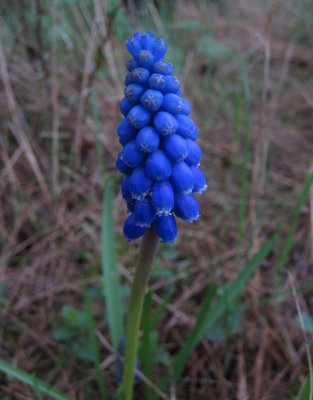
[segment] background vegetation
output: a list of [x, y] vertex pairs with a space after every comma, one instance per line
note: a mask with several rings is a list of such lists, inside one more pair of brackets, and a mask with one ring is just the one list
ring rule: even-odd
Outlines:
[[313, 119], [313, 9], [310, 0], [244, 0], [178, 1], [26, 0], [14, 2], [3, 0], [0, 5], [0, 247], [0, 314], [0, 399], [60, 398], [87, 399], [112, 398], [120, 378], [122, 361], [114, 362], [114, 352], [123, 333], [123, 321], [139, 243], [129, 244], [123, 239], [122, 228], [126, 215], [119, 188], [121, 177], [115, 169], [115, 160], [120, 148], [115, 130], [121, 118], [117, 105], [122, 96], [126, 60], [125, 39], [135, 31], [149, 30], [168, 41], [167, 57], [181, 81], [184, 95], [193, 106], [192, 116], [197, 123], [203, 155], [201, 167], [208, 179], [209, 190], [199, 198], [202, 219], [191, 225], [179, 223], [179, 237], [175, 245], [161, 245], [152, 275], [145, 305], [136, 399], [310, 399], [310, 381], [313, 322], [312, 269], [313, 247], [312, 131]]

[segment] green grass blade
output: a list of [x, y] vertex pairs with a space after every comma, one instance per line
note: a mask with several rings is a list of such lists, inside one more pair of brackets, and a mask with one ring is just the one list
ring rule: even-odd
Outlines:
[[206, 326], [207, 316], [211, 306], [211, 304], [216, 294], [218, 287], [216, 284], [209, 292], [204, 301], [203, 306], [197, 318], [197, 320], [189, 335], [189, 336], [185, 343], [177, 355], [174, 359], [173, 363], [174, 377], [175, 381], [177, 381], [190, 354], [193, 349], [197, 344], [201, 338], [203, 334], [203, 328]]
[[267, 241], [263, 245], [260, 250], [246, 265], [233, 282], [224, 289], [221, 296], [214, 305], [213, 307], [210, 307], [213, 297], [211, 296], [215, 294], [214, 289], [210, 292], [205, 301], [203, 307], [198, 316], [196, 323], [189, 336], [186, 342], [174, 358], [173, 364], [175, 383], [178, 379], [191, 352], [208, 330], [217, 320], [235, 299], [241, 295], [248, 280], [260, 264], [267, 256], [277, 241], [278, 236], [274, 235]]
[[163, 300], [162, 302], [155, 313], [154, 317], [151, 323], [151, 329], [154, 329], [159, 319], [163, 312], [170, 300], [174, 292], [174, 288], [173, 290], [170, 290]]
[[102, 268], [103, 276], [104, 294], [106, 302], [107, 312], [107, 318], [109, 326], [111, 339], [113, 347], [117, 353], [119, 342], [123, 336], [123, 308], [122, 295], [116, 259], [115, 244], [113, 213], [113, 185], [111, 180], [107, 180], [103, 200], [102, 225], [101, 243], [102, 253]]
[[60, 400], [73, 400], [73, 399], [60, 392], [33, 375], [30, 374], [19, 368], [13, 366], [4, 360], [0, 358], [0, 369], [1, 371], [34, 388], [35, 388], [43, 393], [48, 395], [55, 399]]
[[241, 94], [242, 93], [236, 92], [234, 96], [234, 107], [235, 105], [234, 112], [234, 119], [233, 140], [233, 152], [232, 156], [234, 157], [238, 155], [238, 152], [240, 144], [240, 133], [242, 122], [242, 116], [243, 112]]
[[99, 112], [96, 92], [92, 89], [92, 102], [93, 116], [95, 127], [95, 143], [98, 162], [100, 173], [104, 186], [103, 208], [102, 219], [102, 237], [101, 241], [102, 257], [102, 268], [104, 291], [104, 295], [107, 307], [107, 318], [109, 326], [111, 339], [113, 347], [117, 352], [118, 344], [123, 335], [123, 313], [122, 292], [119, 280], [115, 250], [115, 245], [113, 213], [113, 180], [105, 178], [105, 171], [104, 158], [100, 136]]
[[244, 232], [244, 226], [245, 216], [247, 205], [247, 194], [249, 173], [248, 168], [248, 164], [250, 157], [250, 137], [251, 115], [251, 97], [250, 93], [248, 80], [247, 73], [244, 62], [240, 58], [239, 63], [241, 76], [244, 92], [244, 102], [245, 106], [244, 115], [244, 130], [243, 151], [243, 155], [241, 169], [242, 169], [241, 176], [240, 190], [239, 203], [239, 210], [238, 233], [238, 241], [237, 245], [239, 254], [242, 244]]
[[301, 391], [301, 393], [299, 399], [300, 400], [311, 400], [311, 381], [310, 374], [307, 378], [306, 382]]
[[100, 355], [96, 337], [94, 319], [92, 313], [92, 306], [90, 297], [86, 288], [84, 294], [85, 307], [87, 316], [87, 320], [89, 336], [90, 347], [91, 347], [94, 360], [97, 381], [101, 394], [103, 400], [107, 400], [106, 390], [103, 376], [102, 375], [100, 364]]
[[97, 95], [95, 90], [91, 89], [92, 108], [94, 124], [95, 128], [95, 144], [97, 157], [99, 168], [101, 178], [104, 183], [105, 177], [105, 173], [104, 156], [101, 142], [100, 137], [100, 130], [99, 113]]
[[[146, 295], [143, 310], [143, 314], [142, 318], [143, 322], [143, 333], [142, 348], [143, 370], [145, 376], [151, 380], [152, 376], [152, 359], [150, 341], [150, 336], [152, 328], [151, 320], [152, 304], [152, 292], [150, 289]], [[146, 385], [146, 399], [151, 400], [152, 396], [152, 392], [150, 386]]]
[[280, 282], [280, 278], [282, 270], [287, 261], [293, 242], [295, 235], [298, 221], [301, 210], [309, 194], [311, 185], [313, 184], [313, 173], [308, 175], [301, 192], [295, 209], [292, 218], [291, 223], [286, 240], [285, 244], [283, 248], [277, 263], [277, 286]]

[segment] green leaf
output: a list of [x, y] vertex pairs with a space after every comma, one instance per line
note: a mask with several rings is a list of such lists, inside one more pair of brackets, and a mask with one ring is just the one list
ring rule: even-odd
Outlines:
[[179, 19], [176, 25], [177, 29], [180, 29], [187, 32], [193, 32], [201, 30], [203, 28], [203, 24], [198, 20], [183, 19]]
[[238, 235], [238, 239], [237, 246], [239, 255], [241, 248], [244, 235], [244, 228], [245, 218], [247, 207], [248, 189], [249, 173], [249, 169], [248, 165], [250, 158], [250, 145], [251, 111], [251, 97], [247, 72], [246, 67], [242, 59], [239, 59], [239, 65], [241, 76], [244, 94], [244, 102], [245, 106], [244, 117], [244, 124], [243, 153], [242, 162], [241, 167], [239, 207]]
[[151, 323], [151, 329], [155, 328], [156, 325], [160, 317], [165, 309], [171, 298], [174, 292], [174, 289], [171, 289], [167, 294], [160, 305], [155, 313], [154, 317]]
[[75, 308], [67, 304], [64, 304], [62, 308], [62, 314], [63, 318], [66, 323], [67, 324], [71, 326], [79, 326], [80, 322], [80, 312]]
[[[149, 290], [145, 298], [142, 317], [143, 323], [143, 337], [141, 349], [142, 353], [143, 364], [143, 371], [147, 378], [151, 380], [152, 376], [152, 357], [153, 347], [151, 335], [151, 324], [152, 302], [152, 292], [153, 291]], [[146, 396], [147, 400], [151, 400], [152, 396], [152, 392], [150, 387], [146, 385]]]
[[67, 342], [67, 349], [69, 353], [80, 359], [84, 361], [94, 361], [94, 357], [92, 353], [92, 349], [90, 343], [85, 341], [87, 340], [85, 339], [84, 339], [80, 341]]
[[123, 313], [122, 290], [120, 285], [117, 264], [116, 260], [115, 243], [113, 212], [113, 192], [112, 181], [108, 179], [105, 189], [103, 200], [102, 225], [101, 239], [102, 259], [102, 267], [104, 290], [104, 296], [106, 301], [107, 313], [106, 313], [109, 326], [112, 345], [117, 353], [119, 342], [123, 336]]
[[55, 399], [60, 400], [74, 400], [69, 397], [50, 386], [38, 378], [30, 374], [19, 368], [13, 366], [4, 360], [0, 358], [0, 370], [6, 374], [17, 379], [18, 380], [50, 396]]
[[310, 191], [310, 188], [313, 183], [313, 173], [310, 173], [307, 178], [303, 186], [293, 215], [285, 244], [282, 250], [279, 258], [277, 262], [277, 286], [279, 286], [282, 270], [286, 263], [288, 259], [292, 246], [296, 231], [298, 220], [302, 207], [306, 200]]
[[191, 331], [187, 340], [178, 353], [174, 358], [173, 364], [174, 378], [177, 383], [178, 379], [190, 354], [195, 346], [196, 346], [203, 335], [207, 324], [207, 316], [209, 312], [212, 302], [216, 294], [218, 286], [216, 285], [208, 291], [209, 292], [204, 301], [203, 306], [198, 316], [195, 324]]
[[246, 284], [248, 280], [252, 275], [256, 269], [267, 256], [272, 249], [278, 238], [276, 234], [266, 241], [257, 254], [250, 260], [232, 283], [228, 285], [227, 290], [223, 290], [220, 298], [216, 302], [212, 308], [211, 303], [215, 295], [217, 290], [216, 286], [209, 292], [204, 302], [202, 309], [197, 318], [195, 325], [191, 331], [185, 343], [174, 358], [173, 364], [174, 378], [176, 383], [179, 377], [190, 354], [195, 347], [210, 328], [229, 307], [230, 304], [243, 293]]
[[207, 336], [209, 340], [216, 341], [221, 341], [225, 340], [232, 334], [238, 331], [240, 326], [241, 312], [239, 311], [231, 310], [225, 315], [209, 328], [208, 334]]
[[53, 339], [57, 341], [67, 341], [72, 339], [77, 335], [77, 331], [71, 327], [65, 326], [63, 326], [57, 329], [56, 330], [53, 335]]
[[208, 34], [201, 36], [198, 41], [197, 47], [199, 52], [205, 56], [210, 62], [214, 59], [219, 58], [225, 59], [231, 55], [231, 51], [228, 47], [214, 39], [212, 35]]
[[300, 400], [311, 400], [311, 384], [312, 384], [310, 376], [310, 374], [307, 378], [306, 382], [301, 391], [300, 398]]
[[100, 139], [100, 125], [99, 114], [98, 101], [96, 93], [96, 92], [92, 87], [91, 91], [92, 107], [93, 115], [95, 130], [95, 143], [97, 158], [99, 169], [100, 175], [103, 182], [104, 184], [105, 178], [105, 172], [104, 157], [101, 140]]
[[85, 305], [87, 317], [88, 324], [89, 338], [89, 342], [93, 356], [96, 372], [97, 381], [98, 383], [101, 394], [103, 400], [107, 399], [105, 384], [100, 365], [100, 354], [96, 337], [95, 330], [95, 326], [93, 317], [92, 312], [92, 306], [90, 297], [86, 288], [84, 294]]
[[[306, 313], [302, 313], [302, 316], [304, 327], [305, 332], [312, 334], [313, 334], [313, 318], [309, 315]], [[300, 321], [300, 317], [298, 315], [295, 319], [295, 322], [300, 329], [302, 329], [302, 325]]]

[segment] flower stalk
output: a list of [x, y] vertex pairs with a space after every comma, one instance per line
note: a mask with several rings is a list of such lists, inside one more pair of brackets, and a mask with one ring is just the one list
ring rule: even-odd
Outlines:
[[141, 246], [135, 274], [130, 295], [126, 326], [126, 345], [124, 366], [122, 383], [121, 388], [121, 400], [131, 400], [132, 396], [135, 370], [137, 356], [139, 333], [142, 310], [144, 298], [148, 283], [150, 273], [158, 246], [159, 239], [155, 232], [155, 224], [152, 224], [151, 228], [147, 229], [144, 234]]

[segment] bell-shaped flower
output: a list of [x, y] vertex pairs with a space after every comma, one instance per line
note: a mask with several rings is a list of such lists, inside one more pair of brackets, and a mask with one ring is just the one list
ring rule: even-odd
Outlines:
[[176, 115], [176, 121], [178, 122], [178, 126], [177, 133], [181, 135], [182, 137], [187, 138], [191, 137], [193, 135], [196, 128], [196, 127], [192, 119], [189, 117], [183, 114], [180, 114]]
[[194, 177], [190, 168], [184, 161], [180, 161], [182, 162], [174, 163], [173, 166], [171, 178], [171, 182], [175, 191], [175, 192], [184, 194], [191, 193], [193, 189], [195, 181], [194, 182]]
[[150, 74], [149, 70], [145, 68], [139, 67], [138, 68], [134, 68], [130, 73], [130, 83], [136, 83], [143, 84], [148, 81]]
[[152, 205], [158, 216], [165, 215], [170, 215], [174, 207], [174, 191], [172, 186], [169, 181], [160, 181], [154, 183], [151, 190], [151, 201]]
[[162, 141], [164, 149], [166, 153], [172, 161], [177, 162], [183, 161], [186, 157], [187, 157], [188, 153], [186, 142], [187, 141], [180, 136], [181, 135], [179, 135], [175, 134], [164, 137]]
[[143, 152], [142, 152], [137, 148], [136, 143], [135, 141], [129, 141], [124, 147], [120, 155], [121, 160], [130, 168], [134, 168], [140, 165], [143, 161], [145, 156]]
[[164, 92], [166, 86], [165, 75], [155, 73], [151, 75], [148, 81], [148, 87], [151, 89], [158, 90], [162, 92]]
[[167, 44], [163, 39], [159, 39], [156, 43], [153, 52], [154, 56], [156, 61], [158, 61], [162, 60], [166, 52], [167, 48]]
[[176, 218], [172, 215], [168, 215], [166, 216], [161, 216], [157, 218], [156, 225], [156, 232], [159, 237], [160, 237], [162, 242], [165, 243], [173, 243], [177, 235], [177, 227], [175, 219]]
[[207, 189], [206, 179], [204, 174], [200, 169], [195, 166], [191, 166], [190, 168], [194, 176], [195, 184], [193, 189], [193, 193], [201, 194], [201, 193]]
[[164, 96], [162, 105], [162, 109], [172, 114], [177, 114], [182, 112], [184, 105], [183, 99], [179, 96], [173, 93], [169, 93], [165, 95]]
[[180, 87], [180, 83], [177, 77], [176, 76], [168, 75], [166, 76], [165, 77], [165, 83], [166, 81], [165, 90], [164, 88], [165, 93], [175, 93], [179, 92]]
[[159, 133], [160, 135], [165, 136], [173, 134], [177, 131], [178, 127], [178, 123], [175, 117], [169, 113], [165, 111], [161, 111], [156, 113], [153, 119], [153, 122], [156, 129]]
[[138, 131], [137, 129], [129, 125], [126, 119], [123, 119], [119, 124], [117, 128], [117, 132], [120, 139], [121, 139], [126, 143], [136, 138], [136, 135]]
[[180, 193], [175, 195], [175, 202], [174, 211], [176, 215], [177, 216], [187, 222], [193, 222], [193, 221], [198, 219], [199, 217], [199, 207], [197, 202], [191, 194], [184, 194]]
[[140, 66], [146, 68], [150, 68], [153, 64], [155, 60], [154, 56], [151, 51], [147, 50], [141, 50], [138, 55], [137, 59]]
[[122, 159], [121, 157], [121, 153], [119, 153], [118, 156], [116, 163], [116, 166], [119, 171], [123, 174], [128, 175], [133, 171], [133, 169], [127, 165], [125, 163]]
[[139, 67], [139, 66], [138, 62], [134, 59], [130, 59], [127, 63], [126, 68], [127, 66], [128, 71], [130, 72], [135, 68]]
[[143, 85], [135, 83], [129, 83], [124, 90], [125, 97], [131, 102], [136, 103], [140, 98], [145, 91], [145, 89]]
[[147, 125], [150, 120], [151, 116], [151, 113], [145, 108], [141, 105], [135, 105], [135, 106], [131, 108], [126, 117], [126, 119], [129, 125], [137, 129], [140, 129]]
[[156, 216], [156, 213], [150, 201], [144, 200], [136, 200], [133, 213], [134, 214], [135, 222], [136, 225], [142, 227], [150, 227], [151, 223], [155, 220]]
[[198, 166], [200, 162], [201, 156], [202, 154], [201, 149], [197, 143], [196, 143], [192, 140], [187, 138], [185, 140], [187, 147], [188, 155], [185, 160], [186, 163], [190, 166]]
[[139, 131], [136, 138], [136, 144], [139, 150], [146, 153], [150, 153], [153, 152], [158, 149], [160, 141], [160, 139], [159, 135], [155, 129], [151, 126], [146, 126]]
[[133, 197], [130, 192], [129, 187], [129, 183], [130, 179], [129, 176], [126, 176], [123, 181], [121, 185], [121, 190], [123, 199], [127, 202], [127, 203], [132, 201], [133, 199]]
[[162, 104], [163, 98], [163, 94], [159, 91], [151, 89], [147, 89], [144, 94], [141, 96], [140, 101], [145, 108], [151, 112], [153, 112], [159, 110]]
[[146, 166], [145, 168], [147, 176], [152, 179], [158, 181], [166, 180], [171, 176], [172, 170], [172, 165], [170, 160], [167, 156], [163, 150], [159, 149], [149, 155], [146, 161]]
[[123, 229], [124, 237], [130, 242], [135, 240], [144, 234], [146, 228], [144, 227], [136, 226], [134, 214], [131, 214], [125, 221]]
[[169, 75], [171, 75], [173, 72], [173, 66], [171, 63], [160, 61], [156, 61], [158, 62], [155, 62], [152, 68], [152, 72], [156, 74]]
[[131, 109], [136, 103], [132, 101], [131, 101], [126, 97], [125, 97], [120, 101], [119, 106], [120, 110], [123, 115], [126, 116]]
[[146, 174], [145, 169], [145, 167], [141, 166], [134, 169], [130, 176], [129, 185], [129, 190], [133, 198], [141, 200], [145, 198], [148, 193], [149, 193], [153, 183], [153, 180], [149, 178]]

